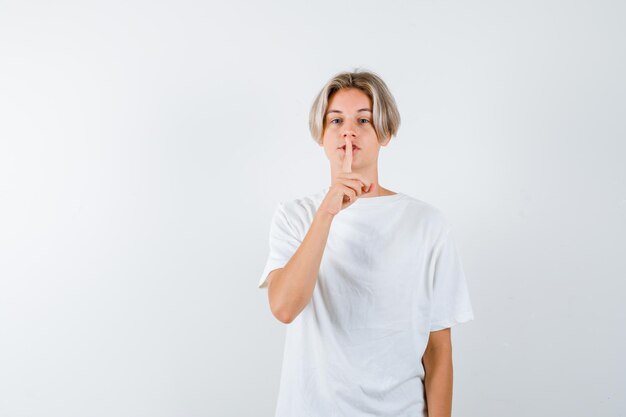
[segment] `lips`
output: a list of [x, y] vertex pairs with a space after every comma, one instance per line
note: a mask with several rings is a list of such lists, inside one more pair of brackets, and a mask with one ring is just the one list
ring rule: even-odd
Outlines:
[[[352, 149], [353, 151], [358, 150], [360, 150], [360, 148], [355, 145], [352, 145]], [[339, 148], [340, 149], [341, 149], [345, 151], [346, 147], [346, 145], [344, 145]]]

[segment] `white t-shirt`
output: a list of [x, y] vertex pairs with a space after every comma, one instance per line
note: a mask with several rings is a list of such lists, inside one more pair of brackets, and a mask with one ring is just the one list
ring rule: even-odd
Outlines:
[[[448, 224], [440, 209], [402, 193], [388, 196], [359, 198], [350, 206], [338, 213], [333, 219], [312, 298], [300, 314], [286, 326], [286, 338], [278, 399], [275, 417], [358, 417], [363, 416], [416, 417], [427, 416], [424, 385], [424, 369], [421, 361], [430, 333], [474, 319], [463, 267]], [[267, 288], [267, 275], [273, 270], [285, 266], [299, 246], [310, 227], [317, 209], [328, 191], [327, 187], [320, 192], [294, 200], [278, 203], [271, 222], [269, 240], [270, 251], [258, 287]]]

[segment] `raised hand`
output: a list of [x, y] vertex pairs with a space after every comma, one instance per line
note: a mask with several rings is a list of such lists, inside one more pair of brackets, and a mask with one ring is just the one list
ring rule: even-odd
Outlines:
[[346, 149], [342, 164], [342, 169], [333, 180], [328, 192], [326, 196], [320, 205], [319, 209], [334, 215], [351, 205], [359, 197], [365, 192], [370, 192], [374, 184], [368, 180], [361, 174], [352, 172], [352, 143], [350, 139], [346, 139]]

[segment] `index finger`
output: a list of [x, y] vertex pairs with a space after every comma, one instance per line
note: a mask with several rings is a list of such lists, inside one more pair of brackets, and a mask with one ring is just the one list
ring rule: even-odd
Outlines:
[[350, 139], [346, 139], [346, 148], [344, 157], [343, 162], [343, 172], [352, 172], [351, 168], [352, 162], [352, 143]]

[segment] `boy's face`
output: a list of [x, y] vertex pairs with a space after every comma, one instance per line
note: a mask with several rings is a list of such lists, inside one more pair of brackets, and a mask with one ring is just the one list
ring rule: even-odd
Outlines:
[[345, 148], [346, 138], [350, 139], [353, 145], [352, 160], [352, 166], [353, 170], [365, 171], [369, 168], [376, 167], [380, 146], [372, 121], [372, 104], [367, 94], [357, 88], [340, 89], [330, 98], [325, 118], [325, 126], [322, 138], [322, 145], [334, 171], [338, 172], [341, 168], [346, 153]]

